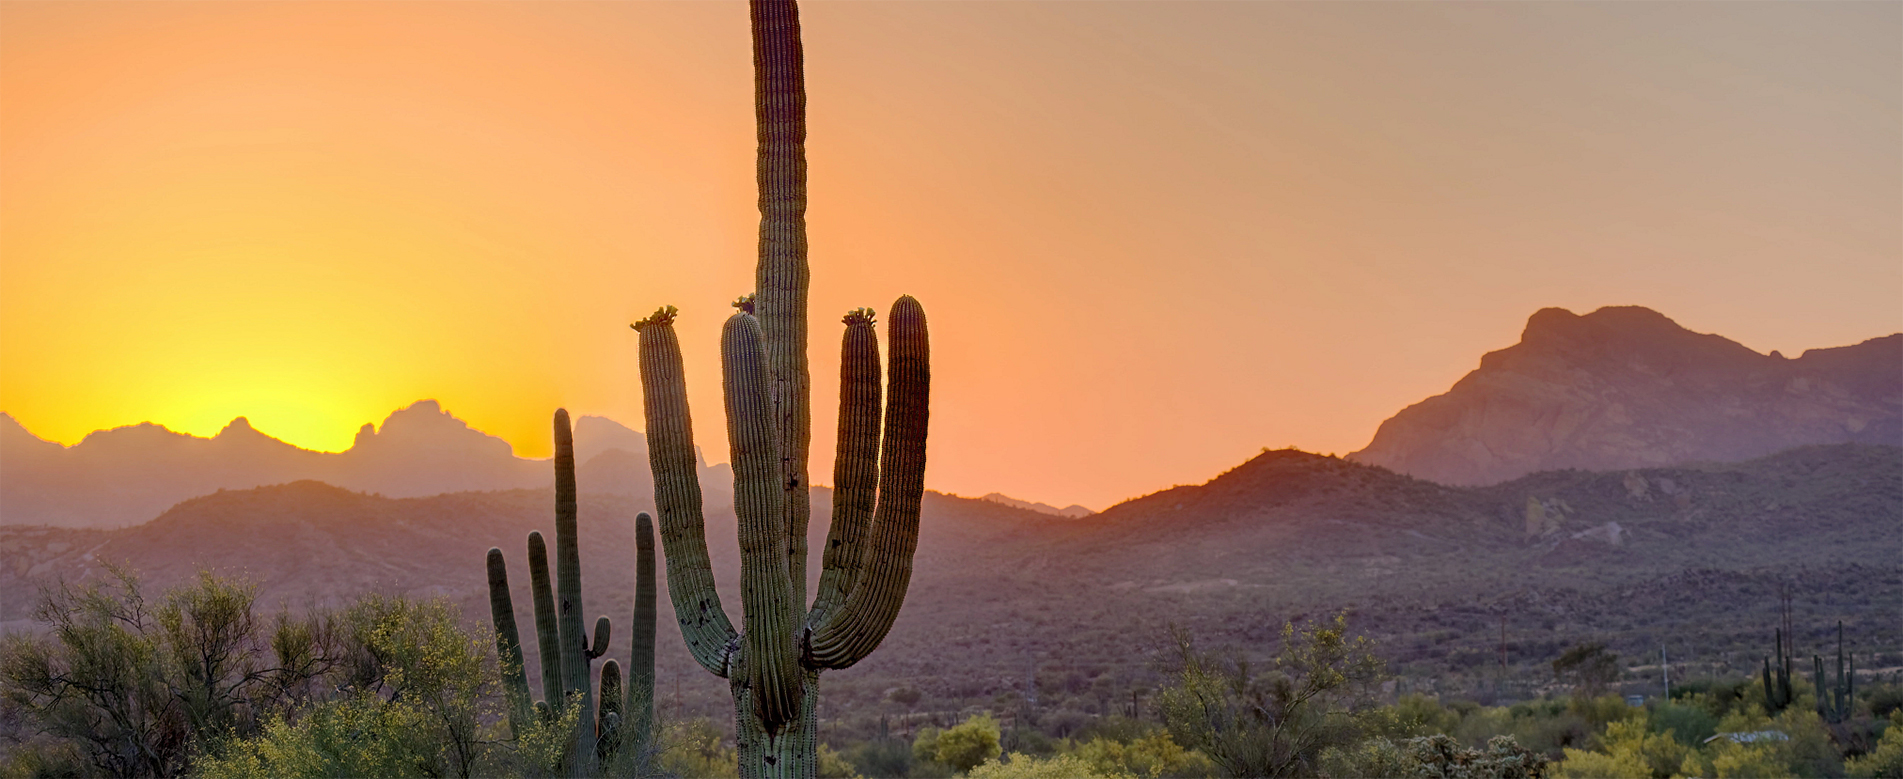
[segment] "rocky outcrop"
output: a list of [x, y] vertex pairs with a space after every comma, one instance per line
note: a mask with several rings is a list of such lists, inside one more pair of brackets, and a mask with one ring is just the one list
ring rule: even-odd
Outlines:
[[1483, 356], [1480, 366], [1444, 393], [1410, 406], [1382, 424], [1369, 446], [1349, 458], [1449, 485], [1493, 484], [1537, 471], [1563, 469], [1612, 470], [1700, 461], [1740, 461], [1801, 445], [1856, 442], [1903, 446], [1903, 333], [1844, 347], [1809, 350], [1796, 359], [1760, 354], [1720, 336], [1690, 332], [1659, 313], [1640, 307], [1607, 307], [1582, 316], [1557, 308], [1543, 309], [1530, 317], [1519, 344]]

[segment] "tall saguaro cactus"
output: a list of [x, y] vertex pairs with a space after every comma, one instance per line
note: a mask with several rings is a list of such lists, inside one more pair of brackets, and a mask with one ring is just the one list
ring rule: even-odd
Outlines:
[[603, 656], [610, 643], [611, 623], [608, 617], [598, 617], [591, 642], [583, 631], [576, 490], [572, 435], [566, 410], [557, 410], [554, 420], [556, 487], [556, 559], [555, 586], [551, 587], [546, 546], [539, 531], [528, 534], [531, 587], [540, 654], [544, 700], [531, 703], [504, 558], [498, 547], [486, 553], [491, 607], [511, 729], [520, 737], [531, 725], [534, 711], [544, 724], [555, 719], [561, 707], [572, 701], [581, 707], [568, 769], [575, 776], [595, 775], [600, 754], [613, 754], [612, 744], [598, 744], [599, 738], [620, 736], [622, 717], [634, 718], [644, 747], [652, 717], [653, 651], [655, 593], [652, 524], [648, 513], [636, 517], [637, 574], [630, 674], [647, 691], [630, 690], [624, 705], [620, 670], [613, 660], [603, 671], [601, 697], [598, 701], [593, 689], [591, 661]]
[[798, 8], [793, 0], [751, 0], [760, 221], [755, 294], [740, 300], [722, 335], [723, 388], [742, 555], [742, 631], [736, 631], [715, 589], [707, 550], [692, 433], [673, 307], [665, 307], [637, 324], [647, 434], [672, 604], [690, 653], [707, 670], [730, 681], [736, 709], [740, 774], [750, 777], [813, 777], [816, 770], [816, 698], [820, 671], [852, 666], [878, 647], [895, 620], [911, 576], [922, 496], [929, 394], [929, 344], [923, 308], [909, 296], [899, 298], [889, 314], [889, 388], [881, 389], [878, 343], [871, 309], [858, 309], [845, 316], [833, 515], [816, 600], [806, 598], [806, 533], [809, 517], [810, 378], [806, 360], [808, 268], [806, 230], [805, 94]]

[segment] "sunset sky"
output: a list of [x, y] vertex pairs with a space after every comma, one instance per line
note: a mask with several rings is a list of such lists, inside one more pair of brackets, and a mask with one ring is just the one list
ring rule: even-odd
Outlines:
[[[931, 316], [935, 378], [928, 486], [1101, 508], [1127, 497], [1210, 478], [1268, 446], [1345, 453], [1363, 447], [1385, 417], [1446, 387], [1517, 335], [1536, 308], [1645, 304], [1691, 328], [1792, 355], [1903, 330], [1903, 3], [829, 2], [806, 4], [816, 477], [829, 482], [840, 314], [914, 294]], [[547, 456], [554, 407], [642, 426], [631, 323], [664, 303], [678, 306], [700, 444], [724, 460], [716, 336], [731, 299], [751, 289], [756, 224], [748, 10], [741, 2], [38, 2], [0, 1], [0, 408], [40, 436], [71, 445], [93, 429], [150, 421], [205, 436], [242, 414], [258, 429], [310, 449], [347, 449], [358, 426], [425, 397], [533, 457]]]

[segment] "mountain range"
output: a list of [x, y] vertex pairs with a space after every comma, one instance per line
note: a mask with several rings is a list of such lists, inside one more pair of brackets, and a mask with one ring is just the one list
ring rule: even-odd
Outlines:
[[[1409, 406], [1382, 424], [1370, 444], [1349, 459], [1449, 485], [1489, 485], [1541, 470], [1572, 468], [1601, 470], [1743, 460], [1798, 446], [1849, 442], [1903, 445], [1903, 333], [1872, 339], [1854, 346], [1809, 350], [1796, 359], [1758, 353], [1720, 336], [1692, 333], [1657, 312], [1638, 307], [1607, 307], [1582, 316], [1554, 307], [1533, 313], [1518, 344], [1484, 355], [1479, 366], [1445, 393]], [[470, 427], [428, 399], [390, 414], [380, 426], [365, 424], [348, 450], [334, 454], [305, 450], [254, 430], [243, 416], [209, 439], [184, 435], [150, 423], [97, 431], [69, 448], [37, 438], [9, 416], [0, 413], [0, 524], [119, 528], [146, 521], [181, 501], [212, 492], [307, 480], [394, 497], [549, 486], [553, 477], [549, 462], [515, 457], [507, 442]], [[644, 436], [604, 417], [582, 416], [575, 427], [579, 481], [600, 492], [646, 497], [651, 491]], [[992, 493], [985, 499], [1056, 516], [1088, 516], [1085, 506], [1056, 507]], [[702, 464], [703, 476], [722, 495], [731, 491], [728, 466]]]
[[[69, 448], [37, 438], [11, 417], [0, 413], [0, 524], [28, 524], [66, 527], [123, 527], [147, 521], [184, 499], [221, 491], [312, 479], [361, 492], [397, 497], [416, 497], [454, 492], [546, 487], [553, 483], [550, 461], [516, 458], [508, 442], [477, 430], [442, 409], [435, 400], [424, 400], [390, 414], [380, 426], [365, 424], [348, 450], [332, 454], [305, 450], [256, 430], [241, 416], [210, 439], [190, 436], [150, 423], [96, 431]], [[579, 472], [601, 492], [648, 495], [651, 489], [645, 436], [602, 416], [581, 416], [573, 428]]]
[[[1648, 309], [1611, 307], [1580, 316], [1552, 308], [1533, 315], [1519, 344], [1492, 353], [1450, 390], [1397, 413], [1366, 449], [1344, 458], [1270, 449], [1205, 483], [1162, 490], [1092, 513], [991, 494], [975, 499], [928, 492], [908, 602], [880, 652], [828, 680], [827, 715], [885, 710], [890, 689], [916, 687], [931, 705], [960, 709], [1035, 690], [1049, 706], [1084, 707], [1110, 687], [1133, 692], [1155, 683], [1154, 657], [1173, 626], [1259, 657], [1275, 644], [1282, 622], [1347, 609], [1404, 677], [1477, 686], [1505, 649], [1518, 676], [1538, 685], [1551, 658], [1578, 641], [1604, 641], [1630, 656], [1669, 643], [1709, 673], [1751, 673], [1782, 595], [1798, 594], [1800, 652], [1823, 643], [1827, 627], [1843, 619], [1853, 645], [1878, 650], [1873, 663], [1901, 662], [1903, 558], [1903, 335], [1786, 358], [1687, 330]], [[254, 580], [266, 608], [338, 605], [366, 591], [450, 598], [474, 625], [488, 616], [481, 556], [494, 545], [520, 573], [526, 532], [551, 529], [551, 463], [514, 457], [511, 448], [424, 400], [363, 428], [349, 451], [309, 452], [255, 431], [242, 417], [208, 440], [147, 424], [96, 432], [71, 448], [38, 439], [7, 417], [0, 433], [0, 630], [29, 629], [35, 587], [95, 577], [108, 561], [130, 565], [155, 592], [208, 567]], [[588, 612], [616, 617], [631, 609], [633, 515], [653, 508], [644, 437], [603, 417], [580, 417], [575, 432]], [[663, 690], [680, 712], [721, 718], [727, 691], [688, 659], [671, 620], [660, 620], [658, 643]], [[709, 546], [719, 588], [737, 594], [739, 566], [729, 467], [701, 464]], [[823, 544], [831, 491], [815, 487], [810, 546]]]

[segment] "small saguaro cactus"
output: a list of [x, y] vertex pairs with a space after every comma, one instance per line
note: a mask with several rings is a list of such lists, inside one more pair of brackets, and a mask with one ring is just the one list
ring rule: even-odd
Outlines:
[[1841, 723], [1849, 718], [1855, 705], [1854, 692], [1854, 658], [1847, 658], [1844, 649], [1843, 626], [1841, 620], [1838, 625], [1838, 643], [1836, 677], [1834, 682], [1826, 684], [1827, 679], [1822, 657], [1814, 655], [1814, 686], [1818, 712], [1826, 722]]
[[1765, 658], [1762, 678], [1765, 692], [1767, 709], [1773, 713], [1780, 711], [1789, 706], [1792, 701], [1792, 691], [1790, 679], [1791, 669], [1791, 655], [1782, 629], [1775, 630], [1775, 641], [1774, 646], [1778, 662], [1774, 666], [1770, 658]]
[[533, 721], [551, 722], [571, 700], [581, 707], [569, 771], [578, 776], [594, 775], [599, 754], [612, 751], [614, 745], [600, 743], [600, 738], [620, 733], [619, 722], [633, 707], [637, 723], [651, 723], [655, 584], [651, 517], [644, 512], [636, 517], [637, 567], [631, 674], [645, 675], [648, 696], [623, 702], [620, 668], [612, 659], [604, 669], [598, 717], [590, 663], [604, 655], [610, 643], [611, 622], [605, 615], [596, 620], [592, 642], [583, 632], [576, 489], [572, 434], [565, 409], [555, 413], [556, 527], [557, 565], [555, 587], [551, 587], [546, 545], [539, 531], [528, 534], [528, 551], [544, 700], [531, 702], [503, 553], [494, 547], [487, 554], [491, 609], [511, 729], [520, 736]]

